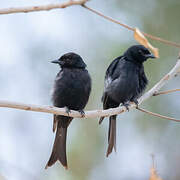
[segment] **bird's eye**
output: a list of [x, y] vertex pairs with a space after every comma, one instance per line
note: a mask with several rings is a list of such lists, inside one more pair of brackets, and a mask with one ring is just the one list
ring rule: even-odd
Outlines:
[[151, 53], [147, 50], [142, 51], [145, 53], [143, 54], [149, 54]]
[[140, 53], [138, 54], [144, 55], [143, 51], [141, 50], [137, 51]]
[[64, 58], [62, 57], [58, 60], [63, 61], [64, 61]]
[[147, 50], [139, 50], [139, 53], [144, 56], [145, 55], [149, 54], [151, 53]]

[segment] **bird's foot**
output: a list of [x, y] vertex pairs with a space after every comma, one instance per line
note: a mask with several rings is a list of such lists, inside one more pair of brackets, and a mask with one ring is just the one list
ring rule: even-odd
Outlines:
[[82, 118], [85, 117], [85, 113], [84, 110], [78, 110], [78, 111], [81, 115]]
[[135, 103], [137, 109], [138, 107], [138, 105], [139, 103], [137, 99], [132, 101], [134, 103]]
[[68, 115], [68, 117], [71, 112], [71, 110], [66, 106], [64, 107], [66, 112]]
[[129, 107], [130, 105], [127, 101], [126, 103], [122, 103], [123, 107], [124, 105], [126, 109], [129, 113]]

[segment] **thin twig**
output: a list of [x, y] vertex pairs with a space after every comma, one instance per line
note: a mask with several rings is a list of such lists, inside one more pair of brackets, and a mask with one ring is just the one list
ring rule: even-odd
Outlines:
[[143, 32], [142, 32], [144, 36], [145, 36], [153, 40], [155, 40], [165, 44], [179, 48], [180, 48], [180, 44], [175, 42], [164, 39], [150, 34]]
[[[88, 10], [108, 20], [112, 22], [120, 25], [129, 30], [134, 31], [135, 31], [135, 28], [132, 27], [118, 21], [110, 17], [106, 16], [99, 12], [85, 5], [85, 3], [89, 0], [78, 0], [76, 1], [72, 0], [68, 0], [70, 1], [64, 3], [58, 4], [60, 3], [54, 4], [43, 5], [37, 6], [20, 7], [14, 8], [8, 8], [0, 9], [0, 15], [4, 14], [21, 13], [25, 13], [37, 11], [45, 11], [55, 9], [64, 8], [75, 5], [81, 5]], [[150, 37], [149, 38], [163, 43], [169, 45], [179, 48], [180, 48], [180, 44], [170, 41], [166, 40], [156, 36], [154, 36], [150, 34], [143, 32], [142, 32], [146, 37]]]
[[[42, 112], [48, 113], [61, 115], [68, 116], [65, 109], [64, 108], [60, 108], [49, 106], [42, 106], [38, 105], [26, 104], [14, 102], [4, 101], [0, 101], [0, 107], [13, 108], [18, 109], [31, 111]], [[153, 96], [154, 93], [158, 91], [170, 80], [177, 74], [179, 69], [180, 69], [180, 60], [179, 58], [176, 64], [167, 75], [164, 76], [155, 86], [142, 96], [138, 99], [139, 105], [146, 100]], [[85, 116], [82, 118], [92, 118], [106, 116], [114, 115], [122, 113], [126, 111], [127, 110], [124, 106], [120, 106], [120, 107], [108, 109], [106, 110], [99, 110], [85, 111]], [[77, 111], [75, 111], [71, 110], [71, 111], [69, 114], [70, 117], [81, 117], [80, 113]], [[133, 102], [131, 105], [130, 103], [129, 109], [134, 108], [136, 108], [136, 106]]]
[[70, 0], [70, 1], [62, 3], [52, 4], [45, 5], [35, 6], [20, 7], [14, 8], [8, 8], [0, 9], [0, 14], [4, 14], [21, 13], [25, 13], [37, 11], [45, 11], [55, 9], [64, 8], [75, 5], [81, 5], [87, 2], [87, 0], [80, 0], [74, 1]]
[[108, 20], [112, 22], [122, 26], [127, 29], [132, 31], [136, 30], [134, 28], [129, 26], [114, 19], [110, 17], [106, 16], [103, 14], [89, 7], [84, 4], [82, 6], [88, 10], [94, 13], [99, 16], [103, 17], [103, 18]]
[[164, 91], [158, 92], [156, 92], [152, 95], [155, 96], [167, 94], [174, 92], [180, 91], [180, 89], [173, 89], [171, 90]]
[[[108, 20], [121, 26], [129, 30], [134, 31], [135, 31], [135, 28], [132, 27], [123, 23], [121, 23], [121, 22], [110, 17], [106, 16], [103, 14], [89, 7], [84, 4], [82, 4], [83, 7], [99, 16], [103, 17], [103, 18]], [[175, 47], [180, 48], [180, 44], [170, 41], [166, 40], [156, 36], [154, 36], [150, 34], [143, 32], [142, 32], [144, 36], [149, 37], [150, 39], [158, 41], [165, 44], [170, 45]]]
[[165, 119], [177, 122], [180, 122], [180, 120], [178, 119], [177, 119], [170, 117], [162, 115], [161, 115], [157, 113], [152, 112], [139, 107], [136, 107], [136, 109], [138, 109], [140, 111], [154, 116]]
[[180, 67], [180, 57], [179, 57], [177, 62], [175, 66], [171, 69], [171, 71], [164, 76], [157, 84], [146, 93], [141, 97], [140, 97], [138, 101], [139, 103], [140, 104], [146, 100], [150, 98], [149, 97], [153, 96], [154, 93], [159, 91], [167, 82], [177, 75], [178, 75]]

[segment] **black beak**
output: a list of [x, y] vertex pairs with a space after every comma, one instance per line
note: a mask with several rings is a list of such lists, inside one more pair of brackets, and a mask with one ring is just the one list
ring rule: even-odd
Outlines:
[[156, 58], [153, 54], [149, 54], [145, 56], [148, 58]]
[[59, 64], [59, 60], [54, 60], [52, 61], [50, 62], [52, 63]]

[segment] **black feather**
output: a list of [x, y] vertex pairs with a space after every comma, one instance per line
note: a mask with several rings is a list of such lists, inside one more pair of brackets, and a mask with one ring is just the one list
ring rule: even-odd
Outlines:
[[[104, 92], [102, 98], [103, 105], [103, 109], [106, 109], [118, 107], [121, 104], [127, 105], [130, 101], [133, 102], [137, 103], [137, 99], [141, 96], [145, 89], [147, 85], [148, 81], [145, 74], [144, 69], [143, 62], [145, 62], [149, 57], [153, 58], [154, 56], [150, 53], [148, 49], [141, 45], [134, 45], [136, 46], [131, 46], [124, 54], [124, 55], [119, 57], [112, 61], [112, 62], [107, 69], [105, 77], [105, 85]], [[116, 149], [116, 116], [110, 116], [109, 125], [108, 145], [107, 156], [111, 153], [113, 148]], [[99, 123], [99, 124], [103, 121], [104, 117], [101, 117]]]
[[[67, 53], [57, 60], [51, 62], [56, 63], [60, 65], [62, 69], [60, 71], [57, 75], [55, 81], [52, 96], [53, 105], [57, 107], [66, 107], [67, 110], [76, 110], [82, 112], [88, 101], [91, 89], [91, 80], [90, 76], [88, 72], [85, 68], [86, 68], [86, 64], [85, 64], [80, 56], [74, 53]], [[56, 135], [54, 144], [52, 152], [49, 160], [45, 168], [52, 166], [58, 159], [62, 164], [66, 169], [68, 167], [67, 163], [66, 150], [66, 145], [67, 129], [73, 118], [59, 115], [54, 115], [53, 133], [56, 129]]]

